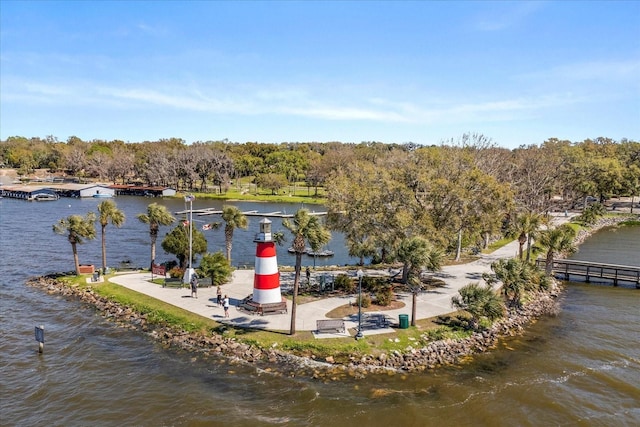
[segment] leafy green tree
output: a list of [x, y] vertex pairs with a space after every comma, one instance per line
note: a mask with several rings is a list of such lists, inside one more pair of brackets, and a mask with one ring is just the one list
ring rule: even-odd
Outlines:
[[[178, 260], [180, 268], [186, 268], [189, 257], [189, 237], [188, 226], [178, 225], [166, 235], [161, 244], [162, 248], [168, 253], [175, 254]], [[191, 246], [192, 264], [198, 254], [204, 254], [207, 250], [207, 242], [203, 233], [193, 228], [191, 239], [192, 237]]]
[[74, 261], [76, 274], [80, 276], [80, 267], [77, 249], [77, 245], [84, 243], [85, 239], [90, 240], [94, 239], [96, 237], [95, 222], [96, 218], [94, 212], [90, 212], [84, 217], [77, 215], [72, 215], [66, 218], [60, 219], [57, 223], [53, 225], [53, 231], [58, 234], [63, 235], [67, 234], [67, 238], [72, 247]]
[[287, 186], [288, 182], [286, 176], [281, 174], [270, 173], [260, 174], [260, 175], [256, 177], [256, 182], [257, 186], [271, 190], [272, 195], [275, 195], [281, 189]]
[[471, 329], [478, 330], [481, 318], [486, 318], [491, 321], [493, 321], [503, 316], [504, 312], [504, 304], [502, 300], [494, 291], [491, 286], [481, 286], [477, 283], [471, 283], [461, 288], [458, 295], [452, 297], [452, 306], [457, 309], [467, 311], [471, 316]]
[[124, 212], [117, 208], [117, 206], [115, 202], [111, 200], [106, 200], [98, 203], [98, 214], [99, 212], [98, 220], [101, 226], [101, 236], [102, 258], [102, 268], [104, 273], [107, 267], [106, 254], [106, 228], [109, 223], [118, 228], [124, 224], [125, 220], [125, 216]]
[[302, 256], [305, 252], [307, 244], [315, 251], [321, 250], [319, 249], [328, 243], [331, 238], [331, 234], [320, 221], [319, 216], [311, 215], [307, 209], [299, 209], [295, 214], [292, 221], [288, 219], [283, 219], [283, 226], [290, 231], [293, 236], [293, 241], [292, 245], [296, 258], [295, 268], [294, 285], [292, 300], [290, 335], [296, 334], [296, 318], [297, 296], [299, 287], [301, 272]]
[[237, 206], [225, 205], [222, 210], [222, 218], [225, 222], [225, 226], [224, 230], [225, 234], [225, 240], [226, 254], [228, 262], [231, 263], [231, 254], [234, 230], [237, 228], [246, 229], [248, 228], [248, 219]]
[[418, 293], [422, 292], [424, 286], [420, 277], [422, 268], [432, 271], [437, 271], [441, 269], [443, 257], [442, 252], [432, 246], [423, 237], [414, 237], [402, 240], [396, 252], [396, 256], [403, 264], [403, 274], [402, 281], [410, 288], [412, 295], [412, 310], [411, 325], [415, 327], [417, 297]]
[[152, 265], [155, 261], [156, 253], [156, 243], [160, 226], [167, 226], [172, 224], [176, 220], [167, 209], [165, 206], [159, 205], [156, 203], [151, 203], [147, 208], [147, 213], [141, 213], [137, 215], [138, 220], [141, 222], [149, 225], [149, 231], [151, 243], [151, 258], [150, 262]]
[[546, 251], [546, 265], [545, 272], [547, 276], [551, 275], [555, 255], [563, 254], [568, 255], [576, 252], [577, 249], [574, 243], [576, 231], [567, 224], [560, 225], [562, 226], [546, 230], [540, 234], [537, 244]]
[[576, 217], [575, 220], [582, 222], [584, 225], [589, 226], [593, 225], [596, 221], [606, 213], [606, 209], [603, 204], [598, 203], [594, 203], [584, 209], [582, 214]]
[[203, 256], [199, 266], [199, 270], [202, 276], [211, 278], [213, 286], [221, 285], [225, 283], [230, 279], [232, 272], [232, 267], [221, 251], [213, 253], [207, 253]]

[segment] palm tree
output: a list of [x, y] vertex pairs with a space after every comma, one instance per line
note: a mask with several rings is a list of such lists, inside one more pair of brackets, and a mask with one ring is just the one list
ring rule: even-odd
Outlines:
[[294, 335], [296, 331], [296, 311], [297, 297], [301, 273], [301, 262], [307, 243], [314, 251], [318, 251], [321, 247], [327, 244], [331, 238], [330, 232], [326, 229], [317, 216], [310, 215], [308, 210], [304, 209], [299, 209], [295, 214], [292, 222], [288, 219], [283, 220], [283, 226], [289, 230], [294, 237], [292, 247], [296, 257], [294, 283], [292, 301], [291, 320], [290, 335]]
[[136, 216], [142, 223], [149, 224], [149, 231], [151, 243], [151, 264], [155, 263], [156, 245], [157, 238], [160, 226], [167, 226], [173, 223], [175, 219], [167, 209], [165, 206], [158, 205], [157, 203], [151, 203], [147, 209], [147, 213], [141, 213]]
[[[491, 269], [495, 274], [495, 278], [502, 282], [502, 293], [511, 307], [520, 307], [522, 295], [527, 289], [533, 288], [534, 276], [534, 271], [531, 265], [520, 259], [510, 258], [512, 259], [501, 259], [491, 264]], [[488, 283], [491, 285], [493, 280]]]
[[200, 262], [199, 269], [203, 277], [210, 277], [212, 280], [212, 286], [221, 285], [228, 281], [232, 273], [232, 269], [228, 261], [220, 251], [213, 253], [206, 253]]
[[421, 269], [424, 268], [430, 271], [437, 271], [441, 269], [443, 256], [442, 252], [429, 244], [423, 237], [412, 237], [401, 241], [396, 253], [397, 258], [403, 263], [403, 274], [402, 281], [408, 286], [412, 293], [412, 312], [411, 325], [415, 327], [417, 296], [422, 290], [424, 286], [420, 278]]
[[231, 255], [233, 236], [235, 228], [248, 229], [248, 219], [238, 207], [226, 205], [222, 210], [222, 218], [225, 222], [225, 238], [226, 256], [229, 263], [231, 263]]
[[563, 224], [557, 228], [546, 230], [541, 234], [537, 244], [546, 250], [546, 256], [545, 275], [550, 276], [552, 272], [554, 257], [559, 254], [563, 254], [568, 255], [576, 252], [577, 249], [574, 243], [574, 239], [576, 235], [576, 231], [567, 224]]
[[523, 249], [526, 242], [527, 245], [527, 254], [526, 258], [529, 262], [531, 250], [531, 244], [533, 239], [544, 222], [542, 216], [533, 212], [527, 212], [517, 216], [515, 220], [512, 224], [507, 234], [512, 237], [518, 238], [519, 246], [518, 256], [521, 261], [524, 257], [524, 251]]
[[490, 285], [482, 287], [477, 283], [471, 283], [463, 287], [459, 291], [459, 295], [452, 297], [452, 307], [468, 312], [471, 316], [471, 325], [472, 329], [477, 330], [479, 326], [480, 319], [484, 317], [492, 321], [501, 317], [504, 313], [504, 305], [502, 300], [494, 291]]
[[99, 219], [98, 219], [101, 225], [102, 267], [103, 274], [106, 270], [107, 265], [106, 258], [106, 235], [105, 231], [109, 221], [113, 225], [119, 228], [125, 221], [125, 216], [124, 212], [118, 209], [115, 202], [111, 200], [105, 200], [98, 204]]
[[96, 219], [94, 212], [90, 212], [84, 217], [77, 215], [72, 215], [66, 218], [60, 219], [57, 223], [53, 225], [53, 231], [58, 234], [62, 235], [67, 234], [67, 238], [72, 247], [75, 267], [77, 275], [80, 275], [80, 267], [77, 249], [77, 244], [85, 243], [83, 239], [93, 240], [96, 235], [95, 225], [94, 224]]

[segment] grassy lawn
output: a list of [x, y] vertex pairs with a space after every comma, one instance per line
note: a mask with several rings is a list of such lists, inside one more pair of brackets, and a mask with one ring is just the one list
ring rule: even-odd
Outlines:
[[[87, 283], [87, 276], [59, 278], [70, 286], [82, 288], [92, 288], [96, 294], [118, 303], [146, 316], [147, 322], [152, 325], [176, 327], [185, 331], [206, 336], [218, 334], [264, 348], [276, 348], [304, 356], [313, 356], [321, 359], [332, 355], [336, 362], [346, 362], [352, 354], [377, 354], [394, 350], [405, 351], [408, 346], [424, 345], [428, 340], [459, 336], [459, 333], [444, 325], [435, 318], [419, 320], [416, 326], [405, 329], [395, 329], [393, 333], [366, 336], [364, 339], [356, 341], [353, 337], [316, 339], [310, 331], [299, 331], [293, 336], [288, 335], [288, 331], [270, 331], [238, 328], [214, 321], [113, 283], [109, 282], [109, 274], [102, 283]], [[356, 307], [343, 307], [342, 311], [357, 311]], [[380, 310], [373, 307], [369, 310]], [[350, 332], [355, 336], [355, 331]]]

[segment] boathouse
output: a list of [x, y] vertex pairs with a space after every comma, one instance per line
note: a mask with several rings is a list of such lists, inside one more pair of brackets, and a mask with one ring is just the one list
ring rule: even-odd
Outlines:
[[171, 197], [176, 195], [176, 190], [168, 187], [156, 186], [150, 186], [126, 184], [121, 185], [112, 185], [109, 187], [115, 190], [116, 195], [126, 195], [148, 197]]
[[11, 185], [9, 186], [0, 186], [0, 195], [3, 197], [20, 199], [32, 201], [55, 200], [59, 198], [55, 191], [48, 187], [25, 185]]
[[109, 198], [115, 196], [115, 190], [108, 185], [104, 184], [69, 184], [56, 185], [53, 189], [62, 197], [74, 197], [78, 198], [95, 197], [104, 197]]

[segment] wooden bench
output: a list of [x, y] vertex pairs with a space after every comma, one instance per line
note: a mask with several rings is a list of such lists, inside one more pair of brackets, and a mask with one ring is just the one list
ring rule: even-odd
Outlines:
[[237, 308], [254, 314], [264, 315], [267, 314], [273, 314], [277, 313], [282, 314], [286, 314], [288, 311], [286, 300], [278, 303], [272, 303], [260, 304], [252, 301], [252, 295], [249, 295], [238, 304]]
[[260, 304], [257, 311], [261, 315], [278, 313], [282, 314], [286, 314], [288, 312], [287, 305], [285, 301], [278, 303], [274, 303]]
[[344, 320], [340, 319], [330, 319], [326, 320], [317, 320], [317, 333], [345, 333], [345, 324]]
[[181, 278], [165, 278], [162, 287], [181, 288], [183, 287], [182, 280]]

